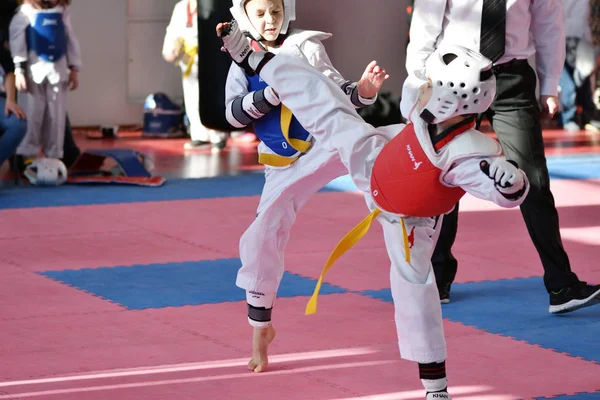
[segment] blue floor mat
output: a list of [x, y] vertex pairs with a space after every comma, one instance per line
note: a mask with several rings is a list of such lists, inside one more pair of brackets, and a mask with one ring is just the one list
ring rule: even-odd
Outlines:
[[600, 155], [596, 154], [584, 154], [580, 155], [558, 156], [547, 157], [547, 160], [550, 177], [554, 179], [596, 179], [600, 178]]
[[[549, 300], [541, 278], [521, 278], [517, 279], [479, 282], [459, 284], [452, 284], [451, 303], [442, 307], [444, 318], [478, 328], [487, 332], [513, 338], [553, 350], [600, 363], [600, 341], [598, 337], [600, 330], [600, 305], [583, 309], [565, 315], [552, 315], [548, 313]], [[366, 291], [362, 294], [389, 302], [393, 301], [389, 290]]]
[[549, 399], [556, 400], [600, 400], [600, 392], [596, 392], [594, 393], [581, 393], [574, 395], [570, 396], [564, 395], [559, 395], [551, 397], [543, 397], [537, 398], [534, 400], [551, 400]]
[[[141, 265], [87, 269], [54, 271], [44, 271], [41, 275], [121, 305], [129, 309], [163, 308], [190, 305], [213, 304], [246, 300], [246, 292], [235, 285], [237, 272], [241, 265], [241, 261], [235, 258], [205, 261]], [[285, 272], [277, 297], [311, 296], [316, 284], [316, 280]], [[347, 290], [325, 283], [321, 290], [321, 294], [344, 293]]]

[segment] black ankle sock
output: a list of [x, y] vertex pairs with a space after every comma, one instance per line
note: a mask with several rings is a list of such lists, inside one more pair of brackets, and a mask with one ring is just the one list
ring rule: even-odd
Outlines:
[[435, 363], [423, 364], [419, 363], [419, 371], [420, 379], [434, 380], [446, 378], [446, 374], [445, 361], [439, 363]]

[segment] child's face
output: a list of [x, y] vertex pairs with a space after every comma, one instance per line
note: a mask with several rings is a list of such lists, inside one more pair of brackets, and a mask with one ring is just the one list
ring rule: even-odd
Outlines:
[[266, 41], [271, 42], [275, 41], [279, 36], [284, 20], [284, 15], [283, 0], [251, 0], [245, 4], [246, 13], [250, 21], [254, 27]]

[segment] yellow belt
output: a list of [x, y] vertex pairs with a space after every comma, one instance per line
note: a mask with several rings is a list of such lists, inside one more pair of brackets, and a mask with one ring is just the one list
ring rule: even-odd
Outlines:
[[[346, 252], [356, 244], [368, 231], [373, 221], [382, 211], [377, 208], [365, 218], [341, 239], [330, 255], [321, 273], [313, 294], [308, 303], [305, 310], [305, 315], [310, 315], [316, 313], [317, 305], [317, 298], [322, 285], [323, 279], [325, 275], [336, 261]], [[400, 219], [402, 230], [406, 261], [410, 264], [410, 247], [405, 223], [403, 218]]]
[[[304, 140], [292, 138], [289, 138], [289, 131], [293, 115], [290, 109], [285, 106], [286, 105], [281, 104], [281, 115], [280, 124], [283, 135], [285, 139], [290, 145], [292, 148], [301, 153], [305, 153], [311, 147], [311, 142]], [[287, 157], [274, 154], [269, 154], [263, 153], [259, 155], [259, 163], [270, 166], [281, 167], [289, 165], [296, 161], [300, 157]]]
[[198, 45], [194, 45], [192, 46], [190, 45], [186, 42], [184, 42], [184, 48], [183, 50], [185, 54], [189, 57], [187, 62], [186, 69], [183, 73], [183, 77], [188, 77], [191, 73], [192, 68], [195, 61], [195, 58], [198, 53]]

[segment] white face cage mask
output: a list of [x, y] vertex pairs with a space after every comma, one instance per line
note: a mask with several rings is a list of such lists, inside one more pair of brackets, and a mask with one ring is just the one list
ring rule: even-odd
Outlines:
[[33, 185], [46, 186], [56, 186], [64, 184], [67, 179], [67, 169], [63, 162], [58, 159], [48, 158], [39, 158], [26, 167], [24, 174]]
[[489, 108], [496, 94], [496, 80], [492, 70], [492, 62], [480, 54], [476, 52], [458, 45], [441, 46], [429, 57], [426, 63], [426, 73], [432, 82], [432, 96], [421, 112], [421, 118], [432, 125], [460, 115], [484, 113]]

